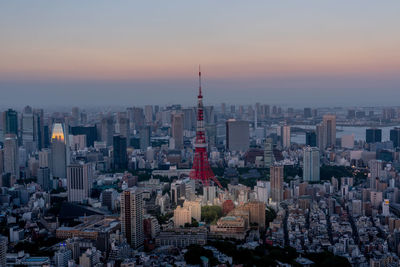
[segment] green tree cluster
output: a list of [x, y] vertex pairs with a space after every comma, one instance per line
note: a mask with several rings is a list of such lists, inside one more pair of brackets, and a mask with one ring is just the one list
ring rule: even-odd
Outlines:
[[219, 206], [203, 206], [201, 209], [201, 217], [202, 221], [206, 222], [207, 224], [214, 223], [222, 216], [222, 208]]

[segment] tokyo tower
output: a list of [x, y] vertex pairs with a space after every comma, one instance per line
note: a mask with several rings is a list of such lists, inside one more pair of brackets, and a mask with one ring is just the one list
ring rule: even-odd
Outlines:
[[199, 65], [199, 92], [198, 96], [197, 117], [197, 124], [195, 144], [195, 152], [193, 166], [190, 175], [191, 179], [199, 180], [204, 186], [210, 186], [210, 180], [214, 181], [221, 189], [222, 187], [220, 183], [215, 176], [209, 164], [206, 150], [207, 146], [205, 134], [204, 121], [203, 100], [201, 84], [201, 71]]

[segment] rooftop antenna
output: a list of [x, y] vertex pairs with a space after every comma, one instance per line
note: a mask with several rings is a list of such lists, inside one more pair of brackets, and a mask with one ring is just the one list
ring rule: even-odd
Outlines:
[[199, 64], [199, 96], [202, 96], [201, 81], [201, 67]]

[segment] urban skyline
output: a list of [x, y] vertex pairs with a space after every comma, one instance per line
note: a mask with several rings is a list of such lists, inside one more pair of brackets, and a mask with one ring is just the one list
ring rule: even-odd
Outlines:
[[0, 3], [0, 71], [0, 266], [65, 267], [199, 266], [206, 267], [300, 266], [383, 267], [400, 266], [400, 68], [399, 1], [379, 3], [370, 0], [311, 1], [307, 4], [270, 1], [170, 1], [140, 2], [93, 0], [82, 2], [27, 1], [15, 0]]

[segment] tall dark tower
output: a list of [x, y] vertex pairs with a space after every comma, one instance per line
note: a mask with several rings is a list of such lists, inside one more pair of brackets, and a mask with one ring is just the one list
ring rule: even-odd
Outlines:
[[195, 145], [195, 153], [194, 158], [193, 167], [190, 173], [191, 179], [199, 180], [205, 186], [210, 186], [210, 180], [212, 180], [220, 187], [222, 187], [210, 167], [207, 155], [207, 146], [205, 134], [204, 120], [203, 105], [203, 99], [201, 85], [201, 71], [199, 66], [199, 92], [198, 96], [197, 119], [197, 125]]

